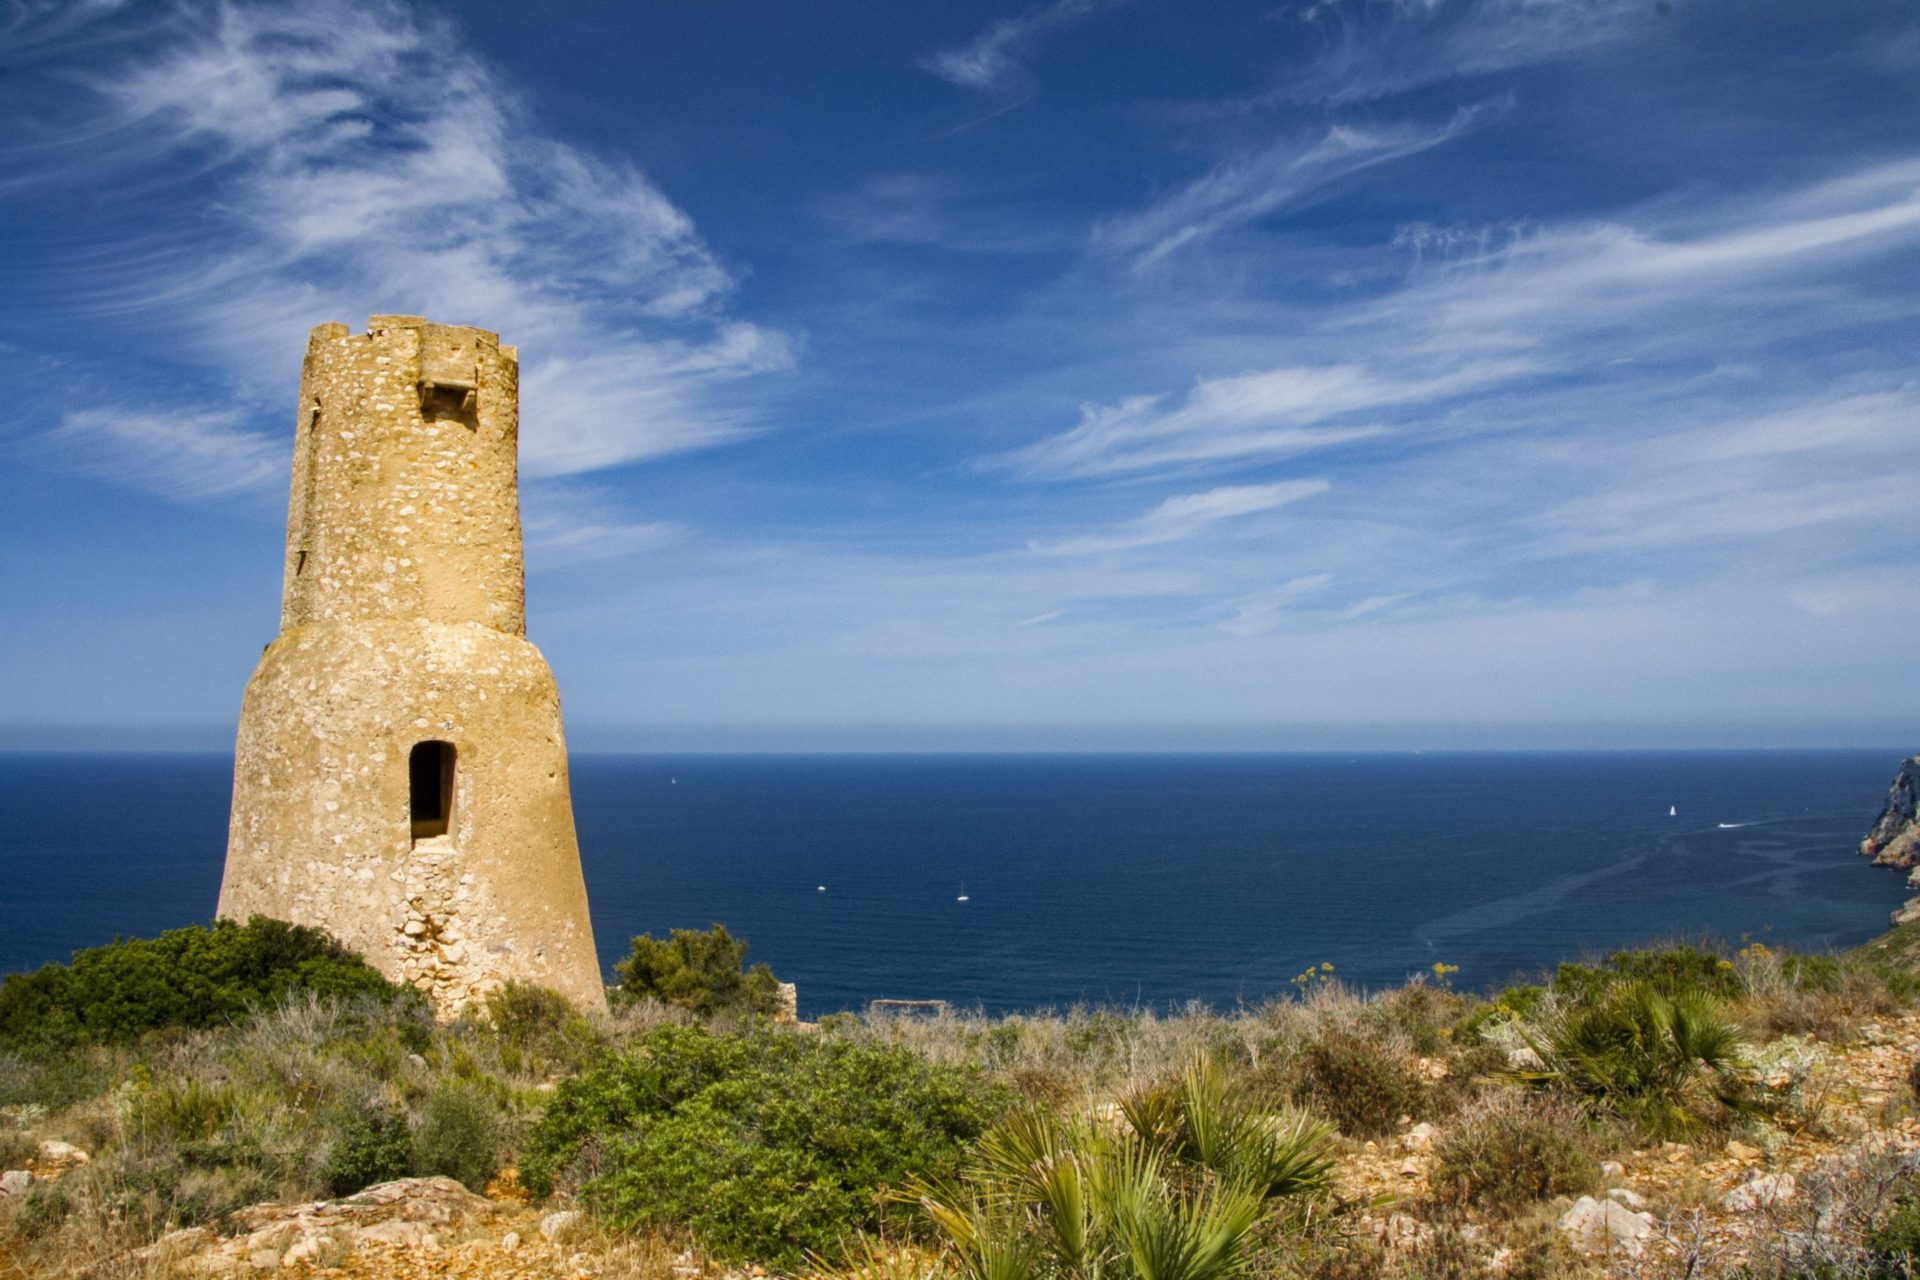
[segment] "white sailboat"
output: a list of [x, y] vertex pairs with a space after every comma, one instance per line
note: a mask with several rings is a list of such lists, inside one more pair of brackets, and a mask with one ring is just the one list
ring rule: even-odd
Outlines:
[[967, 892], [963, 881], [960, 886], [960, 891], [956, 900], [962, 903], [969, 901], [970, 897]]
[[1672, 817], [1677, 816], [1677, 805], [1670, 805], [1669, 816]]

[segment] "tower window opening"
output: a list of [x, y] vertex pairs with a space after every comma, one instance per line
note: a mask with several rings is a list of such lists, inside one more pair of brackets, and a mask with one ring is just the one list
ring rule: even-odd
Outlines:
[[453, 745], [443, 741], [425, 741], [414, 745], [409, 756], [410, 811], [412, 837], [416, 840], [425, 837], [445, 835], [449, 832], [454, 790], [456, 752]]
[[476, 408], [477, 385], [468, 381], [422, 379], [420, 386], [422, 415], [425, 421], [456, 420], [470, 427], [477, 427]]

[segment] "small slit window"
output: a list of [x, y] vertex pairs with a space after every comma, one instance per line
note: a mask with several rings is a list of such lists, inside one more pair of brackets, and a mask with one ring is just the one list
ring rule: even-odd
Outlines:
[[410, 805], [411, 832], [414, 839], [444, 835], [449, 832], [454, 790], [456, 752], [452, 744], [442, 741], [424, 741], [413, 746], [409, 758]]

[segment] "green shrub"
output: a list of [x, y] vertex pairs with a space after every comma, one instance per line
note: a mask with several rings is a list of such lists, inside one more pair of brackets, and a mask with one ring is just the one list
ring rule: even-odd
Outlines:
[[603, 1045], [592, 1023], [559, 993], [527, 983], [511, 982], [490, 992], [476, 1015], [500, 1044], [503, 1067], [532, 1074], [560, 1074], [580, 1069]]
[[412, 989], [396, 986], [321, 930], [255, 917], [243, 926], [227, 921], [169, 931], [153, 939], [128, 939], [76, 952], [70, 965], [49, 964], [32, 973], [10, 974], [0, 984], [0, 1048], [49, 1050], [94, 1043], [124, 1042], [161, 1027], [202, 1028], [241, 1020], [254, 1008], [300, 990], [334, 996], [366, 996], [389, 1002], [421, 999]]
[[1839, 959], [1829, 955], [1796, 955], [1785, 956], [1780, 962], [1781, 974], [1791, 986], [1800, 991], [1826, 993], [1838, 992], [1842, 987], [1844, 972]]
[[500, 1140], [496, 1109], [491, 1099], [477, 1086], [458, 1080], [443, 1081], [427, 1098], [423, 1118], [415, 1136], [416, 1168], [421, 1174], [449, 1176], [476, 1191], [481, 1191], [498, 1166]]
[[646, 934], [633, 938], [631, 955], [614, 966], [620, 981], [616, 997], [625, 1002], [647, 997], [703, 1015], [723, 1013], [772, 1014], [778, 1009], [778, 983], [765, 963], [744, 969], [747, 941], [734, 938], [717, 922], [709, 932], [673, 929], [668, 940], [659, 941]]
[[349, 1195], [371, 1185], [406, 1176], [412, 1171], [414, 1157], [413, 1142], [404, 1111], [380, 1103], [349, 1113], [340, 1125], [322, 1174], [331, 1195]]
[[1611, 989], [1624, 982], [1643, 984], [1666, 998], [1695, 994], [1726, 1000], [1743, 994], [1744, 984], [1732, 961], [1699, 947], [1682, 944], [1668, 947], [1618, 951], [1610, 956], [1603, 968], [1567, 963], [1559, 965], [1553, 985], [1559, 994], [1577, 1003], [1603, 999]]
[[1380, 996], [1367, 1004], [1368, 1020], [1385, 1030], [1404, 1032], [1416, 1053], [1429, 1056], [1442, 1054], [1470, 1006], [1468, 999], [1448, 989], [1434, 985], [1423, 978]]
[[37, 1154], [38, 1143], [32, 1134], [24, 1130], [12, 1127], [5, 1118], [0, 1118], [0, 1171], [22, 1168]]
[[1454, 1118], [1435, 1146], [1435, 1163], [1431, 1180], [1437, 1196], [1446, 1202], [1514, 1211], [1538, 1200], [1591, 1191], [1596, 1187], [1598, 1169], [1585, 1141], [1585, 1127], [1577, 1110], [1568, 1105], [1498, 1095]]
[[1546, 987], [1523, 984], [1509, 987], [1474, 1009], [1463, 1021], [1459, 1037], [1462, 1043], [1477, 1044], [1501, 1024], [1528, 1019], [1534, 1015], [1546, 993]]
[[1379, 1040], [1343, 1029], [1328, 1029], [1303, 1048], [1294, 1093], [1296, 1103], [1314, 1108], [1333, 1120], [1343, 1134], [1354, 1137], [1380, 1137], [1395, 1131], [1402, 1115], [1419, 1113], [1426, 1096], [1426, 1085], [1399, 1050]]
[[1566, 1087], [1602, 1108], [1638, 1124], [1656, 1138], [1674, 1138], [1752, 1110], [1745, 1064], [1747, 1050], [1717, 1001], [1696, 992], [1669, 997], [1648, 982], [1620, 982], [1592, 1001], [1565, 1009], [1539, 1036], [1527, 1039], [1544, 1064], [1541, 1070], [1517, 1073], [1522, 1080]]
[[1890, 1211], [1870, 1224], [1864, 1235], [1863, 1245], [1869, 1256], [1869, 1280], [1905, 1280], [1920, 1272], [1920, 1203], [1906, 1193], [1896, 1198]]
[[648, 1033], [633, 1051], [608, 1057], [560, 1086], [530, 1136], [519, 1167], [524, 1182], [537, 1195], [548, 1195], [558, 1183], [577, 1183], [589, 1209], [618, 1227], [676, 1224], [691, 1227], [703, 1247], [722, 1257], [793, 1263], [807, 1251], [829, 1251], [853, 1230], [879, 1226], [878, 1192], [918, 1176], [941, 1178], [956, 1170], [964, 1144], [980, 1134], [1005, 1104], [1005, 1093], [972, 1073], [933, 1065], [906, 1051], [764, 1029], [750, 1034], [719, 1034], [696, 1026], [665, 1026]]

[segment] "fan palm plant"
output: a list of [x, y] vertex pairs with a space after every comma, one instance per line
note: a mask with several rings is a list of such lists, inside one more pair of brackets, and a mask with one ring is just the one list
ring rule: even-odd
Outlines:
[[1243, 1267], [1252, 1231], [1283, 1200], [1325, 1193], [1331, 1186], [1330, 1130], [1305, 1118], [1267, 1113], [1229, 1083], [1212, 1063], [1201, 1061], [1189, 1069], [1177, 1086], [1123, 1103], [1124, 1130], [1032, 1109], [1012, 1114], [977, 1143], [959, 1188], [913, 1185], [908, 1193], [947, 1242], [956, 1271], [968, 1280], [1222, 1280]]
[[1519, 1030], [1543, 1064], [1539, 1069], [1514, 1073], [1526, 1082], [1567, 1087], [1596, 1105], [1639, 1123], [1658, 1138], [1681, 1137], [1726, 1116], [1754, 1111], [1746, 1046], [1716, 999], [1700, 993], [1663, 994], [1647, 982], [1633, 981], [1613, 985], [1593, 1001], [1576, 1004], [1558, 1013], [1540, 1031]]

